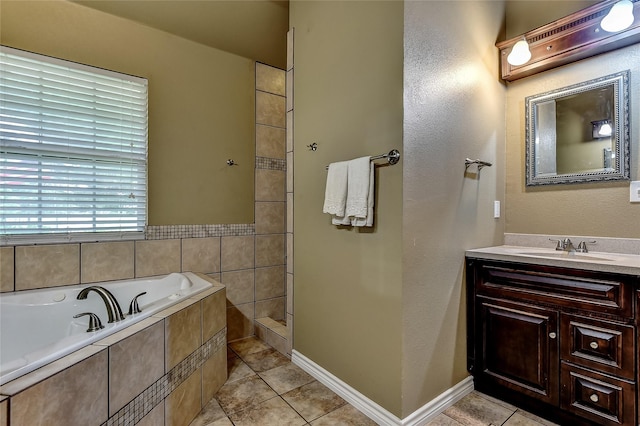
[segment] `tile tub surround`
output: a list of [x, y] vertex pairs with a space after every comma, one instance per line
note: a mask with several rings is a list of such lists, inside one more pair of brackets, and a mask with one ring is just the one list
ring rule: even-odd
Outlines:
[[[263, 234], [256, 243], [255, 225], [168, 226], [163, 228], [166, 235], [176, 236], [203, 235], [198, 237], [129, 241], [16, 246], [0, 246], [0, 293], [75, 284], [88, 284], [97, 282], [162, 275], [168, 272], [202, 272], [228, 285], [227, 294], [229, 298], [228, 319], [230, 341], [255, 334], [253, 324], [256, 302], [262, 312], [277, 319], [284, 318], [284, 274], [279, 273], [284, 266], [284, 254], [262, 253], [263, 250], [281, 250], [283, 234]], [[273, 205], [264, 202], [266, 218], [261, 222], [267, 231], [279, 230], [283, 232], [284, 218], [277, 218], [273, 210], [284, 213], [283, 204]], [[260, 258], [261, 266], [256, 274], [256, 255]], [[271, 225], [268, 218], [275, 218], [277, 225]], [[161, 233], [160, 227], [155, 227], [156, 233]], [[66, 265], [63, 271], [58, 265]]]
[[[24, 376], [1, 386], [2, 404], [8, 404], [9, 425], [63, 424], [68, 425], [108, 425], [158, 424], [158, 419], [169, 419], [171, 425], [188, 425], [201, 409], [203, 399], [214, 394], [226, 381], [226, 291], [225, 286], [200, 273], [201, 278], [208, 280], [214, 287], [183, 301], [123, 330]], [[185, 340], [175, 336], [186, 333]]]

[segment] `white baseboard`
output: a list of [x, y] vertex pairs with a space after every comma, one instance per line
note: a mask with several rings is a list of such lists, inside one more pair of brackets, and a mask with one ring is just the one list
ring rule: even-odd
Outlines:
[[469, 376], [451, 388], [441, 394], [420, 408], [404, 419], [400, 419], [344, 382], [297, 351], [292, 350], [292, 362], [329, 388], [371, 419], [380, 425], [389, 426], [422, 426], [432, 420], [447, 408], [454, 404], [473, 390], [473, 378]]

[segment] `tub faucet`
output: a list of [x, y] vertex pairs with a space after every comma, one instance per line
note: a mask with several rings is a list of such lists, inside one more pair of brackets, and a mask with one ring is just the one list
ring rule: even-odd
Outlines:
[[97, 293], [102, 299], [105, 304], [108, 316], [108, 323], [124, 320], [124, 316], [120, 307], [117, 301], [112, 293], [102, 287], [96, 286], [91, 286], [86, 288], [85, 288], [78, 294], [77, 299], [79, 300], [83, 300], [87, 298], [89, 292], [93, 291]]

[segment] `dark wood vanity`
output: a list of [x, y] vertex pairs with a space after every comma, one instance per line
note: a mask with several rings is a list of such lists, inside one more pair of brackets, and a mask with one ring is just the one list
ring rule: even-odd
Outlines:
[[475, 389], [504, 400], [563, 425], [639, 425], [638, 410], [640, 406], [638, 343], [640, 339], [640, 276], [565, 267], [467, 257], [466, 264], [468, 327], [468, 370], [474, 377]]

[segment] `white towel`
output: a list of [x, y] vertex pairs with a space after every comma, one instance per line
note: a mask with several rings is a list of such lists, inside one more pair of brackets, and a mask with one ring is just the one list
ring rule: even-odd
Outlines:
[[348, 162], [348, 184], [346, 208], [345, 215], [350, 217], [359, 218], [366, 218], [368, 210], [368, 199], [370, 187], [370, 167], [371, 165], [370, 156], [355, 159]]
[[369, 185], [367, 193], [367, 212], [365, 217], [353, 217], [350, 223], [354, 226], [365, 226], [369, 227], [373, 226], [374, 206], [375, 188], [374, 181], [374, 166], [373, 162], [370, 162], [369, 167], [369, 177], [368, 181]]
[[[333, 214], [332, 224], [337, 225], [366, 226], [373, 226], [373, 213], [375, 189], [374, 180], [374, 166], [369, 156], [355, 159], [347, 162], [347, 184], [345, 208], [342, 213], [337, 209], [333, 209], [336, 213], [328, 211], [327, 206], [327, 194], [331, 195], [335, 198], [336, 189], [330, 189], [330, 183], [334, 188], [336, 179], [335, 172], [333, 177], [327, 177], [327, 188], [325, 192], [325, 207], [322, 212]], [[330, 164], [329, 168], [330, 172], [332, 168]]]
[[323, 213], [327, 213], [332, 215], [341, 217], [345, 215], [347, 197], [348, 181], [348, 162], [343, 162], [331, 163], [328, 170], [323, 209]]

